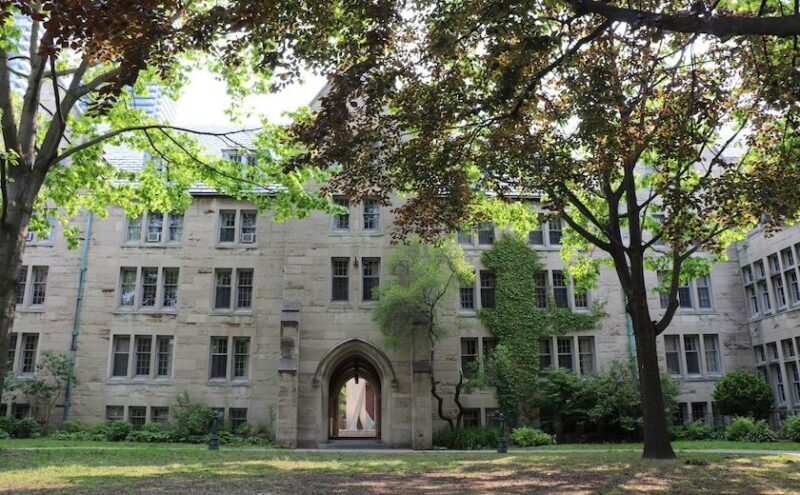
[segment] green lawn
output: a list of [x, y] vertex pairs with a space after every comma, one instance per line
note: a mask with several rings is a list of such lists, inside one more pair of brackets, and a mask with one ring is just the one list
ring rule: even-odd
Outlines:
[[[28, 494], [37, 493], [112, 494], [116, 495], [162, 493], [167, 494], [326, 494], [331, 493], [369, 495], [383, 493], [422, 494], [505, 493], [608, 493], [612, 494], [647, 493], [685, 493], [800, 494], [800, 455], [765, 456], [755, 455], [681, 454], [677, 460], [655, 462], [641, 460], [635, 445], [608, 452], [583, 452], [571, 453], [546, 450], [498, 455], [491, 452], [465, 453], [334, 453], [225, 448], [212, 453], [203, 446], [183, 445], [148, 445], [125, 443], [64, 442], [45, 440], [0, 440], [0, 493]], [[714, 448], [732, 448], [728, 442], [712, 442]], [[696, 442], [675, 445], [681, 448], [697, 448]], [[768, 444], [772, 447], [789, 444]]]

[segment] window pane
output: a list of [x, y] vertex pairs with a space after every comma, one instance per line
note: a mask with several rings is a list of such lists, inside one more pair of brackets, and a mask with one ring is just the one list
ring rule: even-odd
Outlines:
[[249, 351], [250, 337], [237, 337], [233, 339], [234, 352], [233, 359], [234, 359], [233, 366], [233, 378], [243, 378], [248, 376], [249, 362]]
[[215, 276], [215, 298], [214, 309], [230, 309], [231, 304], [232, 274], [232, 270], [228, 269], [217, 269]]
[[536, 306], [538, 308], [547, 308], [547, 272], [543, 271], [539, 271], [535, 273], [535, 294], [534, 294]]
[[362, 261], [363, 287], [363, 301], [376, 301], [379, 296], [380, 270], [380, 260], [376, 258], [364, 258]]
[[708, 275], [697, 279], [696, 282], [698, 297], [698, 307], [705, 309], [711, 308], [711, 298]]
[[222, 210], [220, 213], [219, 238], [219, 242], [223, 243], [226, 242], [235, 242], [235, 236], [236, 210]]
[[473, 237], [472, 232], [468, 231], [460, 230], [457, 233], [457, 243], [464, 245], [473, 245]]
[[706, 357], [706, 368], [708, 373], [717, 374], [720, 372], [720, 364], [719, 343], [717, 335], [704, 335], [704, 345]]
[[182, 241], [183, 235], [183, 226], [184, 216], [181, 214], [170, 213], [169, 218], [169, 240], [175, 242]]
[[256, 242], [256, 220], [257, 218], [256, 211], [249, 210], [241, 212], [241, 231], [240, 242], [244, 244], [251, 244]]
[[134, 218], [128, 218], [127, 222], [126, 237], [126, 241], [141, 241], [142, 217], [141, 215]]
[[332, 258], [332, 301], [347, 301], [349, 298], [349, 258]]
[[677, 294], [680, 308], [684, 308], [689, 309], [693, 307], [690, 287], [686, 285], [682, 286], [679, 286]]
[[228, 341], [227, 337], [211, 337], [211, 363], [210, 378], [227, 378], [227, 345]]
[[548, 222], [549, 228], [549, 240], [551, 245], [560, 245], [562, 236], [562, 221], [559, 217]]
[[563, 368], [571, 370], [574, 370], [573, 363], [572, 349], [573, 341], [572, 337], [560, 337], [555, 341], [557, 342], [558, 360], [558, 364], [559, 368]]
[[178, 294], [177, 296], [178, 289], [179, 269], [175, 268], [165, 268], [163, 271], [162, 298], [164, 307], [169, 308], [173, 308], [177, 307], [178, 299]]
[[135, 338], [136, 356], [134, 375], [137, 376], [148, 376], [150, 372], [151, 351], [152, 337], [148, 336], [138, 336]]
[[473, 285], [468, 287], [460, 287], [460, 309], [470, 310], [475, 309], [475, 290]]
[[158, 280], [158, 268], [142, 268], [142, 277], [141, 294], [142, 292], [141, 303], [141, 307], [154, 307], [156, 303], [156, 299]]
[[241, 425], [247, 421], [247, 408], [230, 408], [230, 426], [232, 431], [236, 432]]
[[665, 351], [667, 368], [672, 375], [681, 375], [680, 350], [679, 337], [674, 335], [664, 336], [665, 347]]
[[490, 222], [484, 222], [479, 225], [478, 232], [478, 240], [479, 244], [484, 245], [489, 245], [494, 243], [494, 224]]
[[478, 338], [461, 338], [461, 370], [466, 377], [474, 377], [477, 371], [478, 345]]
[[588, 374], [594, 371], [594, 337], [578, 337], [580, 373], [584, 375]]
[[569, 307], [568, 289], [564, 275], [562, 271], [552, 271], [553, 283], [553, 291], [554, 301], [557, 307], [564, 308]]
[[114, 346], [112, 372], [112, 376], [119, 377], [128, 375], [128, 359], [130, 347], [130, 336], [114, 336]]
[[121, 268], [120, 285], [120, 306], [133, 306], [135, 299], [136, 276], [138, 271], [134, 268]]
[[157, 212], [150, 212], [147, 217], [147, 223], [146, 242], [161, 242], [162, 238], [163, 220], [163, 213]]
[[783, 308], [787, 305], [787, 301], [782, 278], [781, 275], [776, 275], [772, 277], [773, 292], [774, 291], [777, 303], [779, 308]]
[[350, 207], [350, 203], [348, 198], [344, 196], [334, 196], [333, 201], [335, 205], [348, 209], [348, 213], [334, 215], [333, 222], [333, 230], [350, 230], [350, 216], [349, 211]]
[[151, 422], [161, 424], [163, 425], [167, 423], [169, 419], [169, 407], [155, 407], [151, 407]]
[[20, 365], [20, 373], [33, 373], [35, 370], [38, 342], [39, 337], [38, 334], [24, 334], [22, 342], [22, 351]]
[[129, 421], [133, 427], [134, 430], [141, 430], [144, 425], [146, 421], [146, 407], [140, 406], [129, 406]]
[[378, 230], [380, 225], [379, 219], [380, 215], [380, 206], [378, 202], [374, 200], [366, 200], [363, 205], [364, 211], [364, 230]]
[[31, 305], [42, 305], [45, 301], [48, 273], [48, 266], [34, 266], [32, 269], [32, 276], [31, 301]]
[[540, 338], [539, 345], [539, 352], [540, 364], [539, 362], [540, 369], [544, 369], [552, 366], [552, 343], [550, 338]]
[[19, 269], [17, 277], [17, 285], [16, 304], [23, 304], [25, 299], [25, 293], [27, 280], [28, 270], [28, 265], [22, 265]]
[[159, 336], [157, 339], [157, 359], [156, 376], [161, 377], [169, 377], [171, 374], [172, 349], [174, 344], [174, 338], [170, 336]]
[[110, 422], [116, 421], [120, 421], [124, 419], [124, 406], [106, 406], [106, 420]]
[[236, 309], [248, 309], [252, 308], [253, 290], [253, 269], [237, 269], [237, 302]]
[[699, 375], [701, 372], [700, 368], [699, 349], [699, 340], [697, 335], [686, 335], [684, 338], [684, 344], [687, 373], [691, 375]]
[[493, 273], [489, 271], [484, 270], [480, 271], [481, 297], [481, 303], [483, 308], [495, 308], [496, 304], [495, 297], [495, 278]]

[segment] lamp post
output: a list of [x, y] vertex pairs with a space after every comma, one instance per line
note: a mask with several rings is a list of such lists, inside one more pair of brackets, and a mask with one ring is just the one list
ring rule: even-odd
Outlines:
[[213, 415], [210, 438], [208, 446], [209, 450], [218, 450], [219, 448], [218, 426], [219, 416], [219, 411], [215, 410]]
[[497, 453], [507, 453], [507, 444], [505, 432], [505, 421], [504, 416], [502, 412], [498, 412], [497, 414], [499, 422], [499, 432], [497, 449]]

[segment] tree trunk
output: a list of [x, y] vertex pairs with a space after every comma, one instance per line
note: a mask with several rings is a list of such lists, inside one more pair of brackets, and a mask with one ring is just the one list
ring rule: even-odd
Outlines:
[[10, 342], [10, 337], [15, 315], [17, 291], [17, 275], [21, 265], [25, 242], [25, 236], [29, 215], [24, 215], [24, 222], [16, 222], [16, 225], [0, 225], [0, 260], [2, 260], [2, 267], [0, 267], [0, 401], [2, 401], [2, 388], [6, 376], [8, 349]]
[[633, 301], [629, 301], [629, 312], [632, 321], [636, 344], [642, 411], [644, 421], [643, 430], [644, 441], [643, 458], [658, 459], [675, 459], [675, 454], [671, 446], [662, 388], [656, 345], [656, 330], [647, 309], [646, 292], [637, 292]]

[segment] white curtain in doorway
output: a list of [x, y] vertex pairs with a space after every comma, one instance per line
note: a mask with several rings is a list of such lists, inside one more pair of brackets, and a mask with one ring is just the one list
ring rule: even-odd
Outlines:
[[366, 381], [362, 379], [357, 383], [352, 379], [346, 383], [346, 419], [347, 431], [358, 431], [358, 425], [359, 419], [365, 431], [374, 431], [375, 427], [374, 420], [368, 415], [366, 407]]

